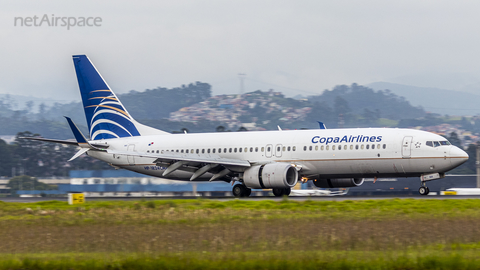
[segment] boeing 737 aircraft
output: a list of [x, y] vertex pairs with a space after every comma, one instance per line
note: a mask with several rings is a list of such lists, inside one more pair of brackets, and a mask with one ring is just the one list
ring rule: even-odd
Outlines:
[[324, 188], [353, 187], [361, 185], [364, 178], [401, 177], [420, 177], [421, 183], [419, 193], [425, 195], [430, 193], [425, 181], [443, 178], [446, 172], [467, 161], [468, 157], [467, 153], [458, 147], [452, 145], [443, 137], [427, 132], [408, 129], [386, 128], [331, 129], [245, 132], [183, 134], [173, 134], [143, 125], [135, 121], [86, 55], [74, 55], [73, 59], [88, 126], [90, 139], [85, 138], [69, 117], [67, 119], [77, 142], [39, 138], [32, 138], [43, 141], [77, 145], [81, 148], [70, 160], [84, 154], [109, 163], [112, 167], [125, 169], [153, 176], [176, 180], [191, 181], [223, 181], [237, 183], [233, 188], [233, 194], [237, 197], [245, 197], [250, 195], [252, 189], [272, 189], [275, 196], [289, 195], [292, 187], [299, 181], [313, 181], [315, 186]]

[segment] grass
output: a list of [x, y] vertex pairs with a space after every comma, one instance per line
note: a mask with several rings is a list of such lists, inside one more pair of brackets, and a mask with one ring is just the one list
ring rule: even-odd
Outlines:
[[53, 201], [34, 203], [0, 203], [0, 269], [72, 269], [109, 269], [163, 269], [197, 268], [226, 269], [285, 269], [300, 268], [349, 269], [353, 267], [360, 269], [449, 269], [453, 264], [461, 265], [463, 269], [480, 268], [480, 263], [476, 255], [480, 250], [480, 200], [474, 199], [461, 200], [399, 199], [351, 201], [293, 201], [286, 199], [279, 201], [228, 200], [224, 201], [198, 199], [194, 200], [93, 201], [80, 206], [69, 206], [65, 202]]

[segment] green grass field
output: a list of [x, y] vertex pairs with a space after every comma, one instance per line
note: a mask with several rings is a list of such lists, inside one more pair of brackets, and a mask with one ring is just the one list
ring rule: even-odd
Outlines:
[[234, 199], [223, 202], [212, 200], [191, 200], [97, 201], [80, 206], [69, 206], [65, 202], [53, 201], [34, 203], [0, 203], [0, 269], [251, 269], [480, 269], [480, 200], [393, 199], [387, 200], [339, 201], [259, 201]]

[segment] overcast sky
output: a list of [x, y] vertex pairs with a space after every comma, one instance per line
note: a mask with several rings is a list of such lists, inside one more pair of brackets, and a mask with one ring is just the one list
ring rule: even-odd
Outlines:
[[[480, 82], [480, 38], [478, 34], [480, 1], [387, 1], [383, 0], [345, 1], [230, 0], [164, 1], [91, 1], [19, 0], [15, 1], [2, 1], [0, 12], [0, 93], [20, 94], [53, 99], [80, 99], [71, 54], [87, 54], [116, 93], [163, 87], [174, 87], [198, 81], [212, 84], [214, 94], [239, 92], [239, 73], [246, 73], [245, 91], [276, 89], [291, 95], [295, 93], [306, 95], [319, 93], [336, 85], [356, 83], [363, 84], [380, 81], [453, 89]], [[49, 27], [45, 24], [37, 27], [14, 26], [15, 17], [41, 17], [45, 14], [57, 17], [100, 17], [103, 23], [97, 27]]]

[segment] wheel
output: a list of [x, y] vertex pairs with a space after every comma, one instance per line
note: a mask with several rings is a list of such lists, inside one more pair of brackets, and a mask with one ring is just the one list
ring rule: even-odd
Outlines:
[[284, 194], [283, 195], [289, 196], [291, 192], [291, 188], [285, 188], [284, 190]]
[[232, 192], [235, 197], [244, 197], [246, 192], [246, 187], [243, 185], [241, 184], [237, 184], [233, 187]]
[[249, 188], [245, 188], [245, 192], [244, 197], [249, 197], [251, 194], [252, 190]]
[[273, 194], [277, 197], [280, 197], [284, 195], [284, 189], [282, 188], [273, 188], [272, 190]]
[[429, 191], [428, 187], [424, 186], [423, 186], [419, 188], [419, 191], [420, 195], [426, 195], [430, 192]]

